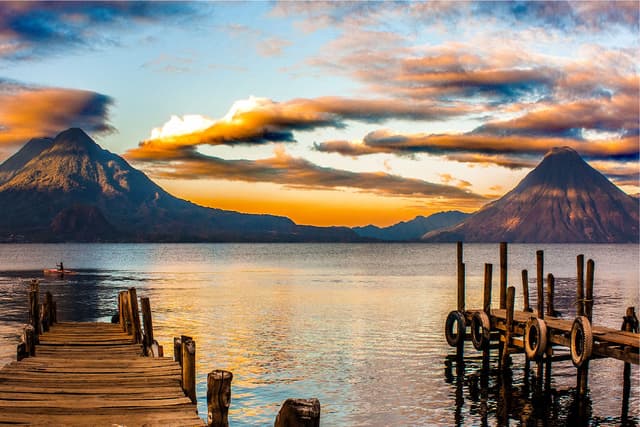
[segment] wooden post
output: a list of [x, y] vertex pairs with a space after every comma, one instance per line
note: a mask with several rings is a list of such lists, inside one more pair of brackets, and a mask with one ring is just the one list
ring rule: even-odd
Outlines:
[[555, 279], [553, 274], [549, 273], [547, 277], [547, 316], [551, 317], [555, 316], [554, 301]]
[[[628, 420], [629, 402], [631, 386], [631, 364], [626, 362], [625, 361], [623, 376], [623, 390], [622, 413], [622, 423], [625, 424]], [[636, 316], [634, 307], [628, 307], [624, 319], [622, 330], [629, 332], [638, 332], [638, 320]]]
[[[491, 319], [491, 299], [492, 277], [492, 264], [485, 264], [484, 278], [483, 301], [483, 310]], [[490, 350], [490, 345], [487, 345], [483, 351], [483, 374], [488, 373], [489, 366]]]
[[543, 276], [544, 254], [542, 250], [538, 250], [536, 253], [537, 280], [537, 295], [538, 299], [537, 304], [538, 317], [542, 319], [544, 318], [544, 291]]
[[577, 278], [576, 307], [576, 316], [584, 316], [584, 255], [581, 254], [577, 256]]
[[457, 244], [457, 265], [459, 265], [463, 263], [463, 243], [462, 241], [458, 241]]
[[148, 356], [152, 355], [151, 353], [151, 349], [154, 340], [153, 331], [152, 318], [149, 297], [140, 297], [143, 320], [144, 332], [144, 339], [143, 339], [145, 354]]
[[196, 371], [195, 360], [196, 344], [194, 340], [188, 337], [182, 336], [181, 344], [182, 348], [182, 387], [185, 393], [185, 395], [191, 399], [192, 403], [196, 403]]
[[130, 288], [128, 293], [129, 295], [128, 301], [130, 310], [132, 325], [132, 332], [134, 340], [137, 344], [142, 342], [141, 328], [139, 312], [137, 298], [137, 292], [135, 288]]
[[178, 362], [179, 365], [182, 366], [182, 342], [181, 337], [174, 337], [173, 341], [174, 347], [174, 361]]
[[312, 399], [287, 399], [283, 404], [276, 418], [274, 427], [319, 427], [320, 423], [320, 403], [318, 399], [314, 398]]
[[129, 305], [129, 293], [130, 292], [126, 291], [121, 292], [122, 296], [122, 306], [123, 316], [122, 314], [123, 322], [123, 329], [128, 335], [132, 335], [131, 318], [131, 313]]
[[35, 334], [36, 343], [39, 343], [40, 328], [39, 324], [40, 324], [39, 320], [40, 318], [38, 300], [38, 292], [31, 290], [28, 295], [29, 301], [29, 324], [34, 328]]
[[592, 321], [592, 317], [594, 301], [593, 297], [594, 275], [595, 262], [590, 258], [587, 262], [586, 285], [586, 290], [585, 294], [584, 307], [585, 316], [589, 319], [590, 323]]
[[457, 307], [458, 311], [463, 312], [465, 311], [465, 263], [460, 263], [457, 267]]
[[501, 364], [502, 368], [506, 368], [510, 365], [510, 361], [509, 352], [513, 330], [514, 309], [515, 301], [515, 287], [511, 286], [507, 288], [506, 303], [506, 330], [504, 335], [504, 339]]
[[124, 295], [125, 291], [120, 291], [118, 294], [118, 306], [119, 324], [120, 324], [123, 331], [126, 331], [125, 309], [124, 302]]
[[525, 268], [521, 273], [522, 278], [523, 296], [523, 311], [527, 312], [531, 312], [532, 310], [530, 306], [529, 297], [529, 285], [528, 272]]
[[35, 330], [32, 325], [27, 325], [24, 329], [24, 341], [26, 345], [26, 351], [28, 355], [32, 357], [36, 355], [36, 349]]
[[231, 384], [233, 376], [232, 372], [221, 370], [214, 370], [207, 375], [207, 390], [208, 426], [213, 427], [228, 427], [228, 412], [231, 400]]
[[500, 278], [499, 305], [500, 309], [505, 309], [507, 302], [507, 269], [508, 265], [507, 258], [507, 242], [500, 242]]

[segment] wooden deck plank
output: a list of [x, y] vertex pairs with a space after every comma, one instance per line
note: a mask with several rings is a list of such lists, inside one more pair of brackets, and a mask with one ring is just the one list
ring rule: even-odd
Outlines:
[[40, 336], [40, 343], [36, 347], [36, 356], [10, 363], [0, 370], [0, 425], [39, 424], [86, 425], [89, 420], [92, 425], [204, 425], [203, 421], [197, 416], [196, 407], [181, 389], [181, 367], [170, 358], [142, 358], [142, 346], [132, 342], [132, 337], [123, 332], [118, 324], [65, 322], [53, 325], [47, 333]]

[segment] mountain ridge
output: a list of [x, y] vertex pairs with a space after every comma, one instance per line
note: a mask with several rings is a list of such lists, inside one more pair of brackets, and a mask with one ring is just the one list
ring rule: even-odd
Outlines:
[[492, 242], [505, 241], [519, 243], [637, 243], [639, 239], [639, 226], [640, 218], [638, 200], [626, 194], [599, 172], [585, 162], [576, 151], [568, 147], [558, 147], [549, 151], [537, 167], [532, 170], [516, 187], [499, 199], [486, 205], [458, 225], [445, 230], [436, 231], [425, 234], [421, 240], [429, 242], [447, 242], [459, 240], [470, 242]]
[[469, 214], [453, 210], [451, 211], [439, 212], [426, 217], [424, 216], [417, 216], [411, 220], [407, 221], [403, 221], [387, 227], [380, 227], [373, 225], [369, 225], [361, 227], [351, 227], [357, 234], [363, 237], [367, 237], [387, 241], [418, 241], [424, 234], [437, 229], [447, 228], [456, 225], [466, 218]]
[[[29, 241], [55, 241], [64, 240], [95, 241], [186, 242], [197, 241], [253, 241], [260, 242], [283, 241], [363, 241], [358, 235], [346, 227], [323, 228], [297, 225], [288, 218], [270, 215], [254, 215], [203, 207], [173, 196], [149, 179], [145, 174], [129, 165], [124, 159], [102, 148], [79, 128], [72, 128], [59, 133], [49, 144], [41, 143], [28, 144], [5, 162], [6, 179], [0, 183], [0, 205], [12, 207], [0, 213], [0, 240], [10, 241], [15, 239]], [[90, 235], [91, 223], [103, 232], [95, 236]], [[78, 216], [84, 212], [92, 218], [88, 224]]]

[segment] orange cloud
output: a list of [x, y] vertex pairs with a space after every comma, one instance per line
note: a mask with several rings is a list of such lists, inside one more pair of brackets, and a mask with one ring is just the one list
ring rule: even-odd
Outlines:
[[[292, 157], [280, 146], [275, 151], [274, 157], [257, 160], [228, 160], [200, 154], [193, 151], [183, 151], [181, 157], [174, 158], [172, 162], [161, 162], [147, 169], [154, 177], [177, 179], [194, 179], [209, 178], [248, 182], [266, 182], [280, 184], [291, 188], [332, 189], [350, 188], [365, 192], [389, 196], [411, 197], [474, 201], [483, 200], [482, 196], [454, 186], [431, 183], [420, 179], [406, 178], [381, 172], [359, 173], [331, 168], [321, 167], [301, 158]], [[136, 160], [135, 156], [129, 159]]]
[[72, 127], [80, 127], [90, 132], [103, 133], [113, 131], [108, 122], [108, 111], [112, 101], [109, 97], [94, 92], [82, 90], [28, 86], [14, 81], [0, 80], [0, 145], [19, 145], [34, 137], [56, 135], [60, 130]]

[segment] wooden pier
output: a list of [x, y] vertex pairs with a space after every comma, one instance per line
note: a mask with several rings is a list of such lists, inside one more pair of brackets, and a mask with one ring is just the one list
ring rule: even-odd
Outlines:
[[449, 344], [456, 349], [456, 357], [460, 366], [464, 366], [464, 341], [471, 341], [475, 349], [482, 352], [483, 370], [488, 372], [491, 349], [498, 349], [498, 369], [508, 369], [511, 364], [511, 354], [525, 353], [525, 377], [529, 376], [530, 362], [537, 363], [536, 380], [541, 386], [543, 376], [546, 382], [550, 382], [553, 362], [571, 360], [577, 369], [576, 390], [577, 398], [586, 395], [588, 388], [589, 360], [596, 358], [613, 358], [625, 363], [624, 375], [623, 418], [626, 417], [631, 380], [631, 364], [640, 365], [638, 322], [634, 307], [629, 307], [621, 318], [622, 325], [620, 330], [592, 325], [594, 276], [595, 262], [588, 259], [585, 279], [584, 256], [579, 254], [576, 259], [576, 316], [572, 318], [562, 318], [554, 307], [555, 279], [552, 273], [547, 275], [545, 288], [543, 251], [536, 251], [536, 281], [537, 306], [535, 311], [529, 304], [529, 282], [527, 269], [521, 272], [523, 303], [523, 311], [514, 311], [516, 286], [507, 286], [507, 243], [500, 243], [499, 307], [492, 309], [492, 264], [485, 264], [482, 307], [470, 309], [465, 308], [465, 268], [462, 243], [458, 241], [457, 250], [458, 291], [457, 309], [449, 313], [445, 323], [445, 336]]
[[[196, 401], [195, 341], [188, 336], [174, 337], [174, 358], [164, 357], [164, 348], [154, 340], [150, 303], [148, 298], [140, 298], [141, 314], [135, 287], [118, 294], [118, 312], [111, 323], [81, 322], [57, 322], [56, 302], [48, 291], [40, 304], [39, 282], [33, 280], [29, 292], [29, 324], [25, 327], [22, 340], [17, 347], [17, 360], [0, 369], [0, 424], [107, 425], [154, 425], [195, 426], [202, 425], [228, 427], [228, 411], [230, 407], [232, 372], [220, 370], [211, 371], [207, 377], [207, 424], [198, 416]], [[320, 402], [316, 399], [286, 399], [276, 418], [275, 427], [318, 427], [320, 418]]]

